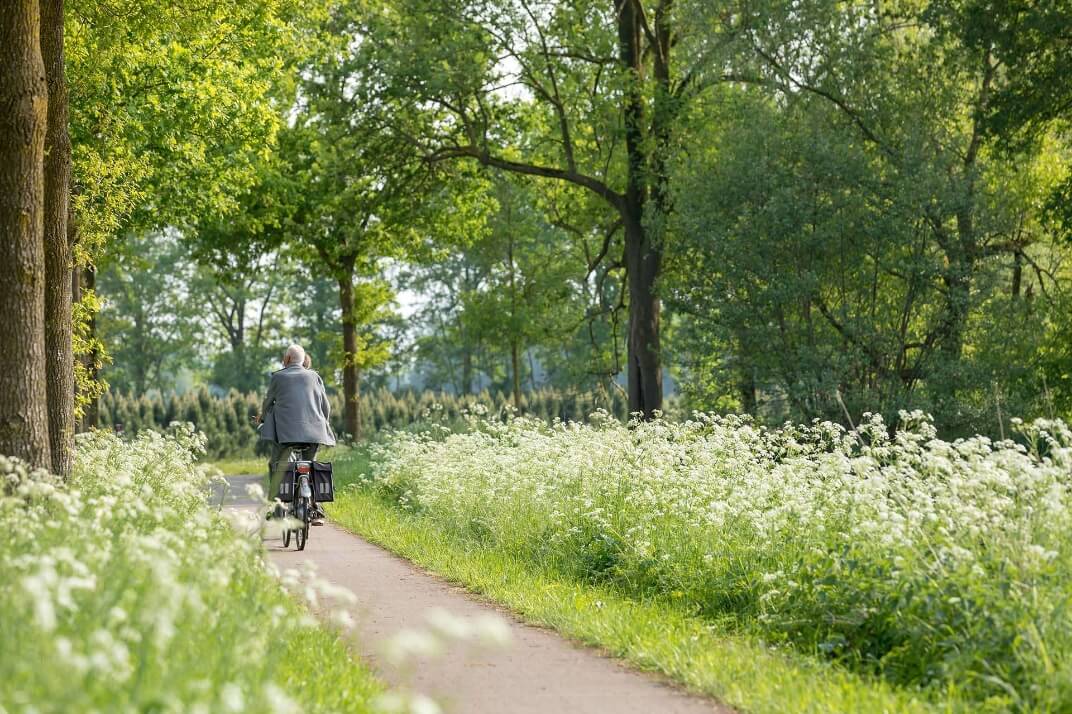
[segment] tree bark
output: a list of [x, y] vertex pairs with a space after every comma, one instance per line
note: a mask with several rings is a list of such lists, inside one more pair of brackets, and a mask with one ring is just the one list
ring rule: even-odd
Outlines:
[[[86, 405], [83, 411], [81, 430], [85, 431], [99, 426], [99, 402], [98, 398], [92, 398]], [[82, 362], [90, 379], [94, 381], [99, 380], [99, 371], [98, 366], [100, 357], [95, 348], [82, 356]], [[96, 281], [96, 268], [89, 264], [81, 272], [80, 288], [84, 291], [95, 291]], [[87, 339], [91, 341], [95, 340], [97, 323], [95, 313], [89, 317], [87, 328]]]
[[73, 458], [74, 410], [74, 370], [72, 340], [72, 247], [69, 241], [67, 227], [71, 169], [71, 147], [68, 128], [68, 100], [64, 64], [64, 0], [41, 0], [41, 47], [48, 87], [48, 107], [44, 171], [45, 321], [46, 375], [49, 430], [52, 470], [63, 477], [69, 476]]
[[[473, 393], [474, 354], [470, 336], [463, 320], [460, 320], [460, 325], [462, 348], [462, 370], [461, 393], [467, 395]], [[465, 291], [473, 288], [475, 282], [471, 273], [469, 262], [467, 257], [463, 267], [463, 277], [462, 286]]]
[[535, 392], [538, 388], [536, 380], [536, 368], [532, 349], [527, 350], [527, 355], [529, 363], [530, 385], [531, 390]]
[[[519, 174], [563, 181], [588, 189], [605, 200], [619, 213], [626, 228], [626, 267], [629, 273], [628, 292], [630, 307], [628, 354], [629, 410], [649, 420], [662, 408], [662, 370], [660, 350], [660, 301], [655, 290], [662, 263], [661, 228], [646, 226], [644, 214], [650, 191], [655, 212], [665, 216], [671, 208], [665, 168], [669, 139], [683, 99], [671, 90], [670, 71], [672, 0], [662, 0], [656, 6], [654, 31], [647, 27], [640, 0], [609, 0], [618, 27], [618, 62], [632, 77], [623, 94], [624, 124], [628, 162], [626, 191], [621, 195], [598, 177], [579, 172], [572, 161], [569, 134], [563, 131], [563, 148], [567, 153], [566, 168], [515, 160], [490, 152], [486, 142], [444, 147], [425, 157], [432, 161], [463, 158], [473, 159], [486, 166]], [[652, 59], [656, 88], [650, 125], [645, 118], [645, 62]], [[644, 46], [644, 37], [651, 35], [648, 48]], [[463, 123], [469, 122], [464, 113], [459, 117]]]
[[516, 282], [516, 264], [514, 258], [514, 235], [512, 221], [512, 205], [508, 196], [505, 202], [507, 231], [507, 259], [509, 274], [511, 337], [510, 341], [511, 359], [512, 395], [515, 409], [521, 411], [521, 388], [519, 343], [520, 323], [518, 315], [518, 298]]
[[353, 262], [343, 268], [338, 280], [343, 332], [343, 379], [344, 427], [354, 441], [361, 440], [361, 427], [359, 413], [359, 399], [356, 328], [354, 310], [353, 275]]
[[462, 368], [461, 393], [466, 395], [472, 392], [473, 359], [472, 350], [466, 340], [462, 347]]
[[0, 14], [0, 193], [0, 265], [5, 269], [0, 284], [0, 343], [4, 349], [5, 367], [0, 372], [0, 453], [20, 457], [36, 467], [51, 467], [48, 427], [44, 314], [45, 292], [44, 231], [44, 148], [47, 123], [48, 91], [40, 46], [40, 7], [37, 0], [12, 0]]
[[744, 413], [758, 416], [758, 410], [757, 387], [755, 379], [755, 374], [752, 370], [748, 370], [748, 373], [741, 382], [740, 386], [742, 402], [742, 409]]
[[1023, 270], [1023, 252], [1017, 251], [1014, 255], [1014, 264], [1012, 276], [1012, 282], [1010, 291], [1013, 299], [1018, 300], [1021, 295], [1021, 290]]
[[629, 408], [631, 413], [640, 413], [644, 419], [652, 419], [656, 410], [661, 410], [663, 394], [660, 337], [660, 322], [661, 302], [655, 291], [657, 277], [661, 268], [661, 251], [653, 248], [643, 227], [637, 224], [631, 228], [627, 226], [625, 251], [629, 293], [628, 376]]
[[521, 394], [520, 361], [519, 346], [516, 339], [511, 341], [511, 360], [512, 382], [512, 396], [515, 408], [520, 412], [521, 408]]
[[625, 230], [625, 261], [628, 278], [629, 299], [628, 376], [629, 411], [650, 420], [662, 406], [662, 375], [660, 349], [660, 300], [654, 291], [662, 260], [661, 249], [653, 243], [644, 222], [644, 210], [647, 197], [647, 163], [645, 153], [645, 106], [641, 85], [644, 73], [642, 45], [643, 25], [635, 0], [615, 0], [617, 8], [620, 62], [634, 75], [625, 94], [624, 119], [628, 163], [627, 184], [621, 211]]

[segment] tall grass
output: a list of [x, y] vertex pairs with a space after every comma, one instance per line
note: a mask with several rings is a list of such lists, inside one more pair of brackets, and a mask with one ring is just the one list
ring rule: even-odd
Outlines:
[[0, 644], [0, 712], [248, 712], [365, 711], [379, 687], [369, 673], [351, 659], [336, 633], [317, 626], [308, 614], [295, 605], [265, 567], [258, 537], [244, 535], [206, 507], [208, 472], [194, 461], [204, 444], [203, 436], [179, 429], [167, 437], [147, 430], [129, 444], [102, 432], [80, 437], [74, 474], [66, 484], [0, 456]]
[[853, 433], [829, 422], [767, 431], [742, 418], [701, 416], [680, 424], [658, 422], [627, 426], [607, 417], [590, 424], [545, 424], [536, 420], [474, 421], [469, 433], [396, 433], [375, 449], [370, 483], [374, 489], [444, 532], [636, 598], [673, 602], [699, 616], [906, 686], [970, 697], [986, 710], [1072, 710], [1072, 535], [1069, 502], [1072, 479], [1072, 433], [1064, 423], [1042, 421], [1020, 427], [1021, 440], [996, 443], [984, 437], [947, 442], [936, 438], [932, 423], [920, 414], [905, 414], [895, 435], [875, 416]]

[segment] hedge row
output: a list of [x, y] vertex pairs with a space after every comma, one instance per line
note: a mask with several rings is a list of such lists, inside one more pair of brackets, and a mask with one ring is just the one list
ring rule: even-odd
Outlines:
[[[212, 457], [252, 454], [258, 450], [257, 434], [249, 419], [259, 412], [262, 394], [232, 391], [224, 396], [215, 396], [206, 388], [179, 395], [138, 395], [109, 392], [101, 397], [99, 427], [113, 429], [121, 426], [123, 433], [133, 434], [145, 428], [162, 429], [174, 421], [191, 422], [208, 437], [208, 454]], [[363, 427], [370, 434], [387, 428], [406, 428], [419, 423], [434, 415], [437, 421], [449, 423], [460, 421], [464, 412], [479, 404], [494, 412], [500, 412], [512, 406], [511, 397], [501, 392], [486, 392], [461, 396], [445, 393], [408, 391], [395, 394], [385, 388], [361, 395], [360, 416]], [[619, 391], [603, 394], [567, 392], [549, 388], [522, 394], [521, 413], [551, 421], [555, 418], [582, 422], [596, 409], [603, 408], [622, 419], [627, 413], [627, 401]], [[332, 423], [337, 434], [343, 434], [341, 397], [332, 394]]]

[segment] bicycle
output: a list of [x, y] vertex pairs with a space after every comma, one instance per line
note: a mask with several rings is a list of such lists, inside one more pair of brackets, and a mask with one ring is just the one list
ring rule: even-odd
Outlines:
[[[297, 550], [304, 550], [308, 539], [310, 526], [317, 514], [312, 484], [313, 476], [313, 461], [302, 459], [304, 447], [295, 447], [290, 450], [287, 468], [280, 486], [279, 495], [284, 502], [290, 497], [286, 507], [280, 515], [284, 517], [283, 538], [283, 548], [289, 548], [292, 536]], [[287, 519], [297, 520], [298, 525], [292, 528], [287, 527]]]

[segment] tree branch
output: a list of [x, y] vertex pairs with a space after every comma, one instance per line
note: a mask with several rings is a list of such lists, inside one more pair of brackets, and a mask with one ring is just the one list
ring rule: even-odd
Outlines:
[[791, 72], [787, 70], [770, 54], [764, 51], [754, 40], [752, 44], [755, 52], [792, 86], [800, 90], [814, 94], [828, 100], [852, 121], [859, 129], [867, 141], [872, 143], [889, 155], [894, 154], [890, 148], [866, 123], [857, 111], [843, 98], [836, 95], [830, 91], [795, 78]]
[[623, 195], [613, 190], [597, 178], [569, 170], [535, 164], [519, 162], [493, 155], [488, 151], [472, 145], [446, 147], [425, 156], [425, 160], [435, 162], [457, 158], [472, 158], [484, 165], [515, 173], [560, 180], [586, 188], [603, 198], [617, 210], [625, 211], [625, 200]]
[[535, 15], [526, 0], [521, 0], [522, 6], [532, 22], [540, 42], [546, 71], [551, 84], [551, 95], [547, 97], [554, 108], [559, 124], [568, 171], [576, 172], [576, 166], [571, 135], [564, 105], [561, 99], [557, 80], [550, 57], [548, 45], [545, 36]]

